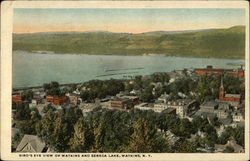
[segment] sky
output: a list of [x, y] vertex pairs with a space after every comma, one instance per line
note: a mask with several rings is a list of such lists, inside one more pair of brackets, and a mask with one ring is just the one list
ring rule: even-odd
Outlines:
[[151, 8], [138, 9], [138, 8], [131, 9], [125, 8], [120, 9], [118, 8], [109, 8], [105, 9], [101, 8], [69, 9], [64, 8], [59, 9], [51, 8], [44, 9], [34, 8], [18, 8], [14, 9], [13, 30], [14, 33], [24, 33], [47, 32], [82, 31], [106, 31], [115, 32], [138, 33], [153, 31], [171, 31], [190, 30], [216, 28], [228, 28], [237, 25], [245, 25], [245, 13], [244, 9], [234, 8], [222, 9], [208, 8], [210, 9], [201, 8], [203, 9], [196, 8], [188, 9], [178, 8], [180, 9], [159, 8], [155, 9]]

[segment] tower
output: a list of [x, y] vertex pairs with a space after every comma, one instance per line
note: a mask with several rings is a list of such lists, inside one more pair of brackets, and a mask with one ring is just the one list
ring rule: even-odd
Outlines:
[[224, 98], [224, 92], [223, 79], [223, 74], [221, 77], [221, 85], [219, 89], [219, 100], [223, 100]]

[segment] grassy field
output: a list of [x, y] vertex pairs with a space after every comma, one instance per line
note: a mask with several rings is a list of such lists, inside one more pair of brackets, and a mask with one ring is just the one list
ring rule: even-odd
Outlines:
[[177, 33], [172, 33], [156, 32], [137, 34], [122, 33], [100, 32], [70, 33], [49, 33], [27, 34], [13, 34], [13, 50], [36, 51], [52, 51], [56, 53], [66, 53], [89, 54], [104, 54], [127, 55], [157, 54], [164, 54], [169, 56], [190, 57], [232, 58], [239, 59], [244, 59], [245, 53], [245, 26], [237, 26], [226, 29], [215, 29], [211, 30]]

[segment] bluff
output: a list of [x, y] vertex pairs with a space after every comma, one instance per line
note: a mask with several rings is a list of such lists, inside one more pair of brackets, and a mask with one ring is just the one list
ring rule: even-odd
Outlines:
[[168, 56], [191, 57], [218, 58], [223, 58], [244, 59], [245, 53], [245, 26], [236, 26], [226, 29], [215, 29], [173, 32], [166, 31], [142, 33], [138, 34], [124, 33], [116, 33], [99, 31], [97, 32], [65, 32], [45, 33], [23, 34], [13, 34], [13, 50], [21, 50], [33, 52], [40, 51], [51, 51], [55, 53], [64, 53], [87, 54], [105, 54], [124, 55], [163, 54]]

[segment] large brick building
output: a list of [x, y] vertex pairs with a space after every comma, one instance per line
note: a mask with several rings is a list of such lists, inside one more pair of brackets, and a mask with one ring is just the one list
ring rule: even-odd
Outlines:
[[111, 108], [114, 109], [123, 110], [127, 110], [133, 108], [135, 104], [137, 104], [139, 99], [138, 98], [138, 97], [134, 98], [121, 98], [114, 100], [111, 101]]
[[67, 103], [68, 103], [69, 100], [67, 96], [57, 96], [47, 95], [46, 97], [46, 101], [53, 104], [60, 105]]
[[212, 75], [210, 74], [221, 75], [226, 74], [239, 77], [242, 78], [244, 78], [244, 69], [243, 71], [242, 67], [238, 69], [217, 69], [212, 67], [214, 66], [207, 66], [207, 68], [198, 68], [194, 69], [194, 75]]

